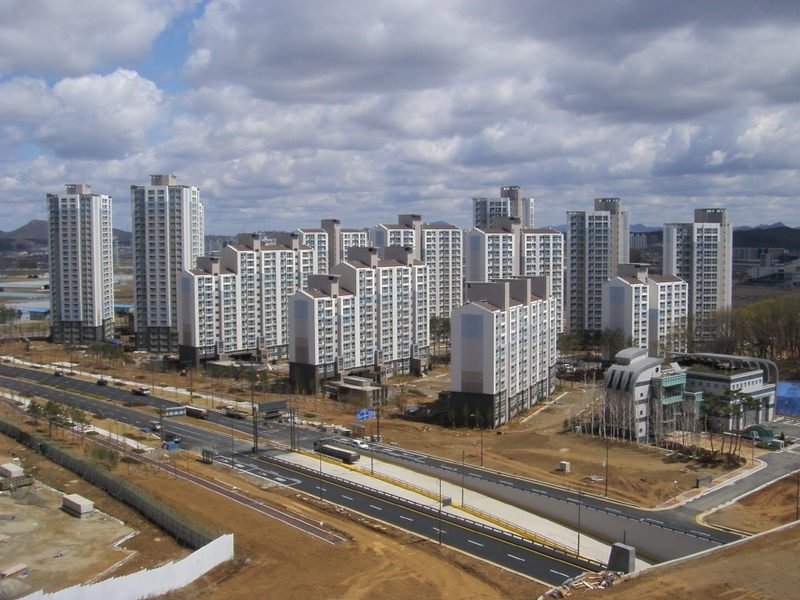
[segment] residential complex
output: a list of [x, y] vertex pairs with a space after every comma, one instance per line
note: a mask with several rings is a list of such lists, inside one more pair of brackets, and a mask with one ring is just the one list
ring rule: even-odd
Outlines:
[[497, 217], [495, 221], [495, 227], [474, 229], [467, 233], [466, 242], [466, 281], [471, 282], [492, 281], [521, 276], [547, 276], [550, 280], [550, 290], [556, 301], [556, 320], [558, 332], [563, 332], [563, 307], [564, 235], [553, 229], [525, 229], [517, 218]]
[[179, 343], [177, 322], [178, 292], [177, 283], [182, 271], [195, 269], [197, 258], [204, 254], [204, 215], [198, 187], [177, 184], [175, 175], [153, 175], [149, 186], [131, 186], [132, 220], [132, 244], [134, 276], [134, 328], [137, 349], [157, 353], [177, 352]]
[[113, 245], [112, 212], [112, 196], [92, 194], [89, 184], [68, 184], [64, 195], [47, 194], [49, 246], [51, 321], [52, 338], [55, 343], [76, 344], [112, 340], [114, 336]]
[[566, 249], [566, 292], [565, 296], [566, 328], [569, 333], [579, 335], [602, 330], [602, 289], [604, 283], [616, 276], [619, 263], [629, 263], [629, 214], [623, 209], [619, 198], [599, 198], [594, 200], [594, 211], [567, 211]]
[[491, 228], [495, 226], [495, 221], [498, 217], [513, 218], [518, 218], [524, 228], [532, 228], [534, 224], [534, 199], [521, 197], [521, 190], [519, 186], [503, 186], [501, 190], [501, 198], [473, 198], [473, 228]]
[[661, 356], [668, 351], [685, 351], [688, 303], [688, 284], [675, 276], [649, 275], [647, 265], [635, 264], [619, 264], [618, 276], [603, 285], [603, 295], [602, 330], [619, 330], [623, 333], [626, 343], [634, 347], [649, 349], [651, 356]]
[[453, 311], [451, 319], [451, 346], [452, 350], [451, 373], [451, 403], [454, 421], [463, 424], [470, 422], [489, 428], [501, 425], [545, 398], [554, 390], [557, 334], [555, 300], [550, 292], [547, 277], [522, 277], [487, 283], [466, 283], [466, 304]]
[[704, 208], [695, 210], [693, 223], [668, 223], [664, 225], [663, 256], [663, 271], [665, 275], [675, 275], [689, 284], [689, 311], [694, 341], [702, 342], [714, 339], [714, 316], [717, 311], [730, 308], [732, 301], [732, 227], [725, 208]]
[[370, 244], [368, 231], [363, 230], [342, 228], [339, 219], [326, 219], [321, 221], [321, 227], [328, 235], [328, 269], [341, 262], [348, 259], [348, 250], [352, 247], [368, 247]]
[[235, 356], [245, 356], [249, 359], [274, 360], [288, 357], [289, 334], [290, 324], [287, 303], [290, 296], [306, 286], [309, 276], [314, 274], [317, 263], [315, 253], [311, 248], [300, 243], [300, 233], [278, 235], [278, 244], [263, 245], [259, 234], [239, 234], [236, 245], [229, 245], [222, 249], [219, 257], [200, 257], [196, 269], [182, 271], [180, 282], [179, 307], [180, 359], [196, 364], [202, 360], [224, 359]]
[[308, 288], [293, 295], [289, 300], [289, 361], [291, 381], [297, 390], [317, 391], [325, 380], [348, 375], [365, 375], [379, 382], [399, 374], [413, 372], [420, 374], [427, 370], [429, 340], [428, 283], [427, 267], [413, 256], [413, 248], [389, 246], [380, 250], [376, 248], [351, 248], [348, 259], [333, 267], [328, 275], [313, 276], [309, 278]]

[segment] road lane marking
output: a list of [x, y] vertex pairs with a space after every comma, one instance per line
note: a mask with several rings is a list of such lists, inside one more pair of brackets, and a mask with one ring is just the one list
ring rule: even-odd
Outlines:
[[405, 516], [400, 515], [399, 517], [402, 519], [410, 521], [414, 522], [413, 521], [413, 519]]
[[615, 509], [608, 508], [604, 509], [608, 512], [612, 512], [615, 513], [620, 514], [620, 511]]
[[382, 511], [382, 508], [375, 506], [370, 504], [369, 506], [374, 509], [381, 511]]
[[523, 562], [525, 562], [525, 559], [509, 554], [506, 555], [516, 560]]
[[514, 487], [516, 485], [513, 483], [502, 480], [498, 480], [499, 482], [500, 483]]
[[476, 542], [472, 540], [468, 540], [469, 543], [482, 547], [484, 546], [483, 544]]
[[446, 533], [446, 531], [444, 530], [440, 530], [439, 528], [435, 527], [431, 528], [435, 531], [442, 533]]
[[343, 494], [342, 493], [342, 497], [348, 500], [353, 501], [353, 498], [345, 495]]
[[570, 577], [568, 575], [561, 572], [557, 571], [551, 569], [550, 571], [554, 573], [562, 576], [566, 578]]
[[474, 473], [472, 472], [468, 472], [468, 475], [478, 478], [479, 478], [483, 477], [479, 474]]

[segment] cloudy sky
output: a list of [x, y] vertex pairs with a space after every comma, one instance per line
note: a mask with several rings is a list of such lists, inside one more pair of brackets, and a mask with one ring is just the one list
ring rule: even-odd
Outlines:
[[347, 228], [395, 222], [398, 213], [420, 213], [424, 220], [471, 226], [471, 197], [498, 197], [501, 185], [518, 185], [536, 201], [535, 226], [563, 224], [566, 210], [590, 210], [595, 197], [619, 196], [636, 224], [691, 220], [694, 207], [727, 206], [735, 225], [780, 222], [800, 225], [800, 2], [686, 1], [398, 1], [132, 0], [4, 0], [0, 5], [0, 230], [9, 231], [45, 214], [45, 193], [62, 193], [64, 183], [89, 183], [95, 193], [113, 194], [115, 227], [130, 229], [130, 184], [149, 184], [148, 174], [174, 173], [180, 183], [198, 185], [206, 208], [207, 234], [317, 226], [322, 218], [339, 218]]

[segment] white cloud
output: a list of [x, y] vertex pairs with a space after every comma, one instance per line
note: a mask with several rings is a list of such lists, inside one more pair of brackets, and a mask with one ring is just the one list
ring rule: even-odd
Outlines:
[[95, 0], [88, 2], [77, 0], [5, 0], [0, 6], [0, 74], [24, 71], [36, 75], [60, 76], [85, 73], [91, 70], [140, 61], [147, 55], [153, 42], [175, 16], [197, 2], [197, 0]]

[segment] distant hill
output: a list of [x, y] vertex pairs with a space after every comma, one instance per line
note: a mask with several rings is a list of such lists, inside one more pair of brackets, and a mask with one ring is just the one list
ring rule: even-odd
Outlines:
[[780, 221], [771, 225], [761, 224], [754, 227], [748, 226], [744, 226], [734, 227], [734, 231], [739, 231], [737, 230], [746, 231], [756, 229], [770, 229], [784, 227], [788, 227]]
[[17, 241], [28, 240], [47, 241], [48, 237], [48, 222], [45, 220], [33, 220], [17, 229], [10, 232], [0, 232], [0, 239], [15, 240]]
[[662, 227], [652, 227], [639, 223], [630, 226], [630, 233], [649, 233], [658, 232], [662, 231]]
[[739, 247], [772, 248], [785, 248], [793, 252], [800, 252], [800, 229], [783, 226], [778, 227], [745, 229], [747, 230], [740, 229], [733, 232], [733, 247]]

